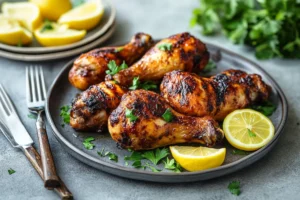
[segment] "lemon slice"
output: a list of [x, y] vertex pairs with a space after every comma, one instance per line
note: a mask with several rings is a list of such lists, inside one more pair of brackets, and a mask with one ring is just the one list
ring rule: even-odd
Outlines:
[[39, 27], [42, 22], [42, 18], [39, 9], [35, 4], [28, 2], [10, 3], [4, 2], [2, 5], [2, 11], [4, 15], [5, 16], [14, 19], [18, 20], [21, 24], [23, 26], [29, 30], [32, 31], [38, 27]]
[[57, 46], [70, 44], [78, 41], [82, 39], [86, 35], [86, 31], [84, 30], [78, 31], [80, 30], [69, 29], [67, 25], [60, 25], [55, 23], [51, 23], [50, 26], [48, 23], [47, 28], [45, 28], [45, 24], [35, 31], [34, 34], [39, 43], [44, 46]]
[[82, 29], [89, 30], [93, 28], [98, 24], [102, 17], [104, 13], [104, 8], [102, 4], [101, 0], [94, 0], [85, 3], [75, 8], [64, 14], [59, 18], [58, 22], [63, 24], [67, 24], [71, 28], [82, 30]]
[[226, 154], [226, 149], [224, 148], [219, 149], [203, 147], [181, 146], [170, 146], [170, 150], [175, 160], [184, 168], [189, 171], [198, 171], [213, 168], [220, 166], [224, 162]]
[[247, 151], [253, 151], [258, 149], [264, 146], [273, 138], [274, 134], [274, 126], [270, 120], [266, 116], [259, 112], [249, 109], [240, 109], [242, 110], [237, 110], [229, 114], [225, 119], [223, 123], [223, 128], [226, 138], [231, 145], [239, 149]]
[[72, 6], [70, 0], [30, 0], [30, 2], [31, 2], [38, 6], [43, 17], [49, 20], [55, 21], [59, 19], [60, 16], [70, 10], [71, 10]]
[[32, 40], [32, 36], [31, 32], [20, 26], [19, 22], [17, 20], [11, 19], [7, 17], [0, 16], [0, 42], [2, 42], [11, 45], [24, 45], [29, 44]]

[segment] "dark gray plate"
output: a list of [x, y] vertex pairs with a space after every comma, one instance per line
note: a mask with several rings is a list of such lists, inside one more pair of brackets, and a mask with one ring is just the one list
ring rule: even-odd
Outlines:
[[[146, 170], [136, 169], [130, 166], [126, 166], [124, 160], [124, 156], [130, 155], [130, 152], [117, 148], [116, 144], [110, 137], [109, 133], [104, 134], [94, 133], [84, 133], [76, 132], [68, 126], [62, 127], [62, 121], [60, 115], [60, 107], [64, 105], [69, 105], [72, 100], [80, 91], [71, 86], [68, 80], [68, 73], [72, 65], [72, 60], [63, 68], [53, 83], [49, 91], [47, 100], [46, 111], [47, 117], [57, 139], [67, 151], [76, 158], [89, 165], [106, 172], [120, 176], [133, 179], [157, 182], [187, 182], [211, 179], [217, 177], [234, 172], [250, 165], [264, 156], [273, 148], [281, 133], [287, 117], [287, 101], [282, 91], [272, 78], [260, 67], [256, 64], [234, 53], [211, 44], [206, 44], [209, 50], [212, 58], [217, 64], [217, 68], [210, 73], [214, 74], [230, 68], [240, 69], [252, 73], [260, 74], [265, 82], [272, 86], [273, 89], [271, 99], [278, 107], [271, 117], [270, 117], [275, 127], [275, 135], [271, 142], [264, 147], [246, 156], [236, 155], [232, 155], [232, 147], [224, 141], [227, 151], [226, 160], [222, 166], [208, 170], [196, 172], [189, 172], [175, 173], [167, 170], [157, 173]], [[111, 161], [106, 157], [99, 157], [96, 151], [100, 151], [103, 147], [108, 151], [116, 153], [119, 157], [118, 163]], [[92, 136], [96, 138], [95, 143], [96, 147], [92, 150], [86, 150], [81, 142], [88, 136]], [[163, 169], [162, 163], [159, 168]]]

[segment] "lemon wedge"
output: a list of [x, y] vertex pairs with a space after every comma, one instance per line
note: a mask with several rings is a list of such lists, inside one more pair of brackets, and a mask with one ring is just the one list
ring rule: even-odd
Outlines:
[[237, 110], [231, 113], [224, 119], [223, 126], [224, 133], [226, 138], [231, 145], [239, 149], [247, 151], [253, 151], [258, 149], [266, 145], [273, 138], [275, 129], [273, 124], [266, 116], [259, 112], [255, 111], [251, 109], [240, 109], [242, 110]]
[[18, 20], [21, 24], [23, 26], [28, 29], [28, 30], [33, 31], [38, 27], [39, 27], [42, 22], [42, 17], [39, 8], [34, 4], [29, 2], [25, 2], [11, 3], [4, 2], [2, 5], [2, 9], [3, 15], [12, 19], [14, 19]]
[[69, 30], [68, 25], [63, 25], [57, 24], [53, 22], [46, 22], [38, 29], [34, 32], [34, 34], [39, 43], [44, 46], [58, 46], [70, 44], [78, 41], [82, 39], [86, 35], [86, 31], [84, 30], [79, 31], [79, 30], [70, 29]]
[[204, 147], [181, 146], [170, 146], [170, 150], [175, 160], [185, 169], [189, 171], [197, 171], [204, 170], [217, 167], [221, 165], [224, 162], [226, 154], [226, 149], [224, 148], [219, 149]]
[[40, 10], [43, 17], [49, 20], [55, 21], [59, 19], [60, 16], [70, 10], [71, 10], [72, 6], [71, 2], [68, 0], [30, 0], [30, 2], [31, 2], [38, 6]]
[[31, 32], [20, 26], [19, 22], [18, 21], [7, 17], [1, 16], [0, 17], [0, 42], [2, 42], [11, 45], [24, 45], [29, 44], [32, 40], [32, 36]]
[[69, 25], [70, 28], [78, 29], [80, 30], [84, 29], [85, 30], [89, 30], [93, 28], [98, 24], [102, 17], [104, 13], [104, 8], [101, 0], [92, 0], [94, 1], [89, 1], [69, 11], [61, 16], [58, 21], [60, 23]]

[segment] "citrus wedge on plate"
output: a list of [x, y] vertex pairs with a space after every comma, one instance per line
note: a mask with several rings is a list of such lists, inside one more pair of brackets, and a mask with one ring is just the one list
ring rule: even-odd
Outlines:
[[70, 0], [30, 0], [30, 2], [31, 2], [38, 6], [43, 17], [49, 20], [53, 20], [54, 21], [58, 20], [60, 16], [70, 10], [71, 10], [72, 6]]
[[11, 45], [24, 45], [29, 44], [32, 40], [32, 33], [24, 28], [20, 26], [19, 22], [16, 20], [8, 18], [9, 17], [0, 16], [0, 42], [2, 42]]
[[69, 11], [61, 16], [58, 21], [60, 23], [69, 25], [70, 28], [82, 30], [82, 29], [87, 30], [89, 30], [93, 28], [98, 24], [102, 17], [104, 13], [104, 8], [101, 0], [92, 0], [94, 1], [89, 1]]
[[2, 5], [2, 9], [3, 15], [12, 19], [14, 19], [18, 20], [21, 24], [23, 26], [28, 29], [28, 30], [33, 31], [38, 27], [39, 27], [42, 22], [42, 17], [39, 8], [34, 4], [29, 2], [25, 2], [11, 3], [4, 2]]
[[82, 39], [86, 35], [86, 31], [84, 30], [78, 31], [80, 30], [69, 29], [67, 25], [63, 25], [57, 24], [53, 22], [47, 22], [47, 24], [44, 23], [41, 27], [34, 32], [34, 34], [39, 43], [44, 46], [58, 46], [70, 44], [78, 41]]
[[259, 112], [255, 111], [251, 109], [240, 109], [242, 110], [237, 110], [231, 113], [224, 119], [223, 126], [224, 133], [226, 138], [231, 145], [239, 149], [247, 151], [253, 151], [258, 149], [266, 145], [273, 138], [275, 129], [273, 124], [266, 116]]
[[220, 166], [224, 162], [226, 154], [226, 149], [224, 148], [219, 149], [204, 147], [181, 146], [170, 146], [170, 150], [175, 160], [185, 169], [189, 171], [197, 171], [209, 169], [214, 168]]

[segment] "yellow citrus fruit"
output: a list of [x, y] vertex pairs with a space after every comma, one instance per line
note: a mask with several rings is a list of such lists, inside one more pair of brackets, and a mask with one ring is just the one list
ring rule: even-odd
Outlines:
[[2, 42], [11, 45], [24, 45], [29, 44], [32, 40], [32, 33], [24, 28], [20, 26], [19, 22], [16, 20], [6, 17], [0, 16], [0, 42]]
[[102, 17], [104, 13], [104, 8], [102, 4], [101, 0], [92, 0], [94, 1], [89, 1], [69, 11], [61, 16], [58, 21], [60, 23], [69, 25], [70, 28], [82, 30], [82, 29], [87, 30], [89, 30], [93, 28], [98, 24]]
[[56, 21], [58, 20], [60, 16], [70, 10], [71, 10], [72, 6], [70, 0], [30, 0], [30, 2], [31, 2], [38, 6], [40, 10], [43, 17], [49, 20]]
[[226, 154], [226, 149], [224, 148], [219, 149], [204, 147], [181, 146], [170, 146], [170, 150], [175, 160], [185, 169], [189, 171], [197, 171], [209, 169], [214, 168], [220, 166], [224, 162]]
[[4, 2], [2, 5], [2, 9], [3, 15], [12, 19], [14, 19], [18, 20], [21, 24], [23, 26], [28, 29], [28, 30], [33, 31], [38, 27], [39, 27], [42, 22], [42, 17], [39, 8], [34, 4], [29, 2], [25, 2], [11, 3]]
[[266, 116], [259, 112], [255, 111], [251, 109], [240, 109], [242, 110], [237, 110], [231, 113], [224, 119], [223, 126], [224, 133], [226, 138], [231, 145], [239, 149], [247, 151], [253, 151], [258, 149], [264, 146], [273, 138], [275, 129], [273, 124]]
[[67, 25], [63, 25], [57, 24], [53, 22], [48, 22], [46, 23], [51, 23], [46, 25], [45, 23], [38, 29], [34, 32], [34, 34], [39, 43], [44, 46], [57, 46], [70, 44], [78, 41], [82, 39], [86, 35], [86, 31], [84, 30], [79, 30], [69, 29]]

